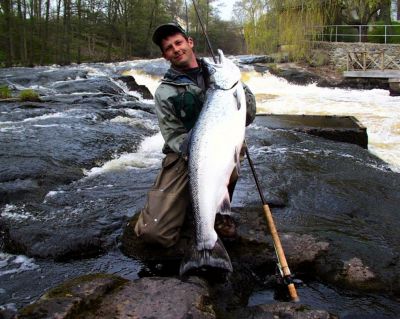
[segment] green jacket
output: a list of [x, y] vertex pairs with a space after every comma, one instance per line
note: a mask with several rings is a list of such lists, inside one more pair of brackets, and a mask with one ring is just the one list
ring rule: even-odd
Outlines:
[[[181, 153], [181, 146], [185, 141], [191, 128], [193, 127], [200, 113], [205, 99], [206, 86], [202, 77], [198, 79], [199, 85], [187, 75], [172, 68], [170, 68], [166, 73], [155, 93], [155, 107], [160, 129], [165, 142], [163, 149], [164, 154], [172, 152]], [[243, 84], [246, 97], [247, 111], [246, 125], [248, 125], [254, 120], [256, 111], [256, 103], [254, 95], [247, 86]], [[203, 65], [201, 59], [199, 65]]]

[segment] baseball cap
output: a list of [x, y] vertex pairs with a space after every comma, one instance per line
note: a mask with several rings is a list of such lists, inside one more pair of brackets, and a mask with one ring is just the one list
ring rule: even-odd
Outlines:
[[156, 28], [153, 34], [152, 40], [156, 45], [160, 46], [162, 40], [167, 36], [177, 33], [181, 33], [186, 36], [188, 36], [187, 35], [185, 31], [178, 23], [173, 22], [161, 25]]

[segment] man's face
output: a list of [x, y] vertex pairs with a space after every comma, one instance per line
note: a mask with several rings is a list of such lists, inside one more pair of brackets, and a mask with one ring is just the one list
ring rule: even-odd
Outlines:
[[163, 56], [166, 60], [170, 61], [173, 67], [177, 69], [184, 70], [197, 67], [198, 66], [193, 49], [193, 39], [191, 38], [186, 39], [181, 33], [176, 33], [176, 34], [169, 36], [162, 40], [161, 45]]

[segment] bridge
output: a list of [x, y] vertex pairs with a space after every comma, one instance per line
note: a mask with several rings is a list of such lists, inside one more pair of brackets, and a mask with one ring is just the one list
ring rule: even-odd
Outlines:
[[400, 78], [400, 52], [397, 56], [389, 55], [385, 54], [385, 50], [371, 51], [367, 51], [362, 50], [358, 51], [347, 51], [347, 71], [344, 71], [343, 75], [346, 77], [357, 77], [380, 78]]
[[331, 43], [331, 56], [334, 56], [334, 61], [336, 65], [346, 69], [343, 73], [343, 77], [360, 78], [373, 78], [388, 79], [391, 94], [400, 95], [400, 24], [395, 25], [336, 25], [318, 26], [314, 28], [314, 36], [318, 43]]
[[400, 54], [393, 56], [386, 55], [384, 50], [377, 51], [347, 51], [347, 71], [342, 72], [344, 77], [363, 78], [387, 78], [391, 95], [400, 95]]

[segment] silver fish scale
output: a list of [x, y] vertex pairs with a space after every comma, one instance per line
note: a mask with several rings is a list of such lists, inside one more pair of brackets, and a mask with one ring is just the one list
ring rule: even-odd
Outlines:
[[[230, 90], [208, 89], [205, 104], [193, 131], [190, 147], [189, 166], [189, 181], [196, 231], [197, 250], [212, 249], [217, 238], [214, 228], [214, 224], [217, 207], [223, 197], [224, 192], [227, 192], [226, 184], [234, 165], [235, 148], [239, 147], [240, 139], [244, 139], [245, 115], [245, 102], [243, 89], [240, 83]], [[238, 108], [238, 103], [234, 93], [237, 89], [240, 94], [242, 107]], [[217, 73], [222, 70], [227, 71], [222, 68], [216, 68], [213, 76], [215, 80], [219, 78]], [[225, 79], [227, 75], [223, 75], [220, 79]], [[220, 168], [214, 166], [222, 163]], [[220, 83], [216, 82], [216, 88]]]

